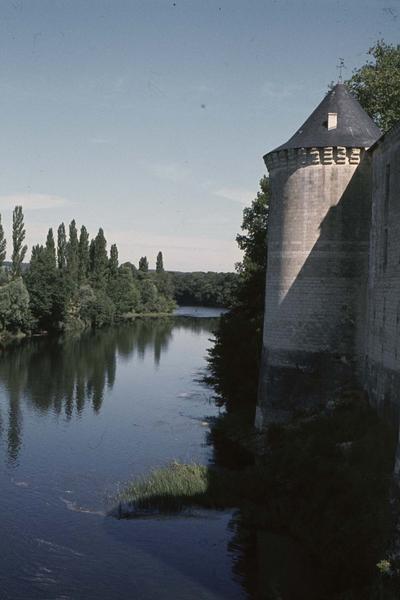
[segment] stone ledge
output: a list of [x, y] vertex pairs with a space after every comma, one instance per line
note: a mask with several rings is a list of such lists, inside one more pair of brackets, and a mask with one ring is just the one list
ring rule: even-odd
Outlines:
[[279, 168], [283, 168], [287, 169], [294, 168], [301, 166], [312, 165], [346, 164], [355, 165], [359, 164], [365, 149], [363, 148], [329, 147], [319, 148], [304, 148], [284, 150], [277, 152], [272, 152], [264, 157], [266, 165], [269, 171]]

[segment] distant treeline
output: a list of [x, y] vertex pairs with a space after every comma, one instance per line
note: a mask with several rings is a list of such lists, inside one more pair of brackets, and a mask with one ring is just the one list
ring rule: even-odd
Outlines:
[[147, 257], [142, 257], [137, 268], [130, 262], [119, 265], [117, 245], [112, 244], [108, 253], [104, 230], [100, 228], [95, 238], [91, 239], [84, 224], [78, 232], [75, 220], [71, 222], [67, 232], [63, 222], [58, 228], [56, 239], [50, 227], [45, 244], [33, 246], [29, 265], [24, 264], [28, 246], [24, 245], [25, 229], [22, 207], [17, 206], [13, 213], [12, 252], [10, 264], [5, 264], [7, 245], [0, 217], [0, 335], [41, 331], [61, 331], [101, 326], [139, 314], [171, 312], [175, 305], [171, 276], [164, 270], [162, 253], [158, 252], [155, 271], [150, 272]]
[[75, 219], [70, 222], [68, 230], [62, 222], [54, 236], [53, 228], [49, 229], [45, 243], [36, 245], [32, 249], [30, 262], [26, 262], [25, 228], [22, 207], [16, 206], [13, 213], [12, 248], [10, 261], [6, 261], [7, 242], [5, 238], [0, 216], [0, 337], [9, 334], [76, 330], [100, 326], [127, 319], [139, 314], [158, 314], [171, 312], [176, 304], [230, 307], [237, 282], [238, 275], [232, 273], [199, 272], [187, 273], [165, 271], [162, 252], [157, 253], [155, 270], [150, 270], [147, 256], [142, 256], [137, 267], [129, 261], [119, 265], [117, 245], [112, 244], [109, 251], [102, 227], [92, 240], [83, 224], [78, 231]]
[[174, 290], [174, 298], [179, 305], [187, 305], [215, 307], [230, 307], [234, 296], [238, 281], [238, 275], [235, 273], [199, 272], [170, 272], [172, 279], [172, 283]]

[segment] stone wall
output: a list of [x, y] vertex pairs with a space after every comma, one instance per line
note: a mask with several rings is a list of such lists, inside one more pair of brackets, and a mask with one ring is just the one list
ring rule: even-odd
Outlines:
[[366, 325], [365, 364], [365, 383], [370, 399], [380, 407], [389, 403], [400, 406], [400, 124], [379, 140], [372, 150], [373, 164], [373, 195], [371, 233], [369, 259], [369, 275], [367, 291], [367, 301], [368, 311]]

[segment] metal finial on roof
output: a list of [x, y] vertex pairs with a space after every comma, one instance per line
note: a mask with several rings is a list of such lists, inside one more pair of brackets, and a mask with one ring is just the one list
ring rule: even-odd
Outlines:
[[343, 69], [345, 69], [347, 68], [344, 63], [344, 59], [339, 57], [338, 59], [338, 63], [336, 67], [338, 71], [339, 75], [338, 76], [338, 83], [342, 83], [343, 81], [343, 79], [342, 75]]

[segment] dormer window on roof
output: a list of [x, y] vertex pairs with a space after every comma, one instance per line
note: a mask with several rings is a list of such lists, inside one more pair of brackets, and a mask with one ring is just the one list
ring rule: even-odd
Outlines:
[[337, 127], [337, 113], [331, 112], [329, 112], [328, 115], [328, 119], [327, 123], [328, 131], [331, 130], [336, 129]]

